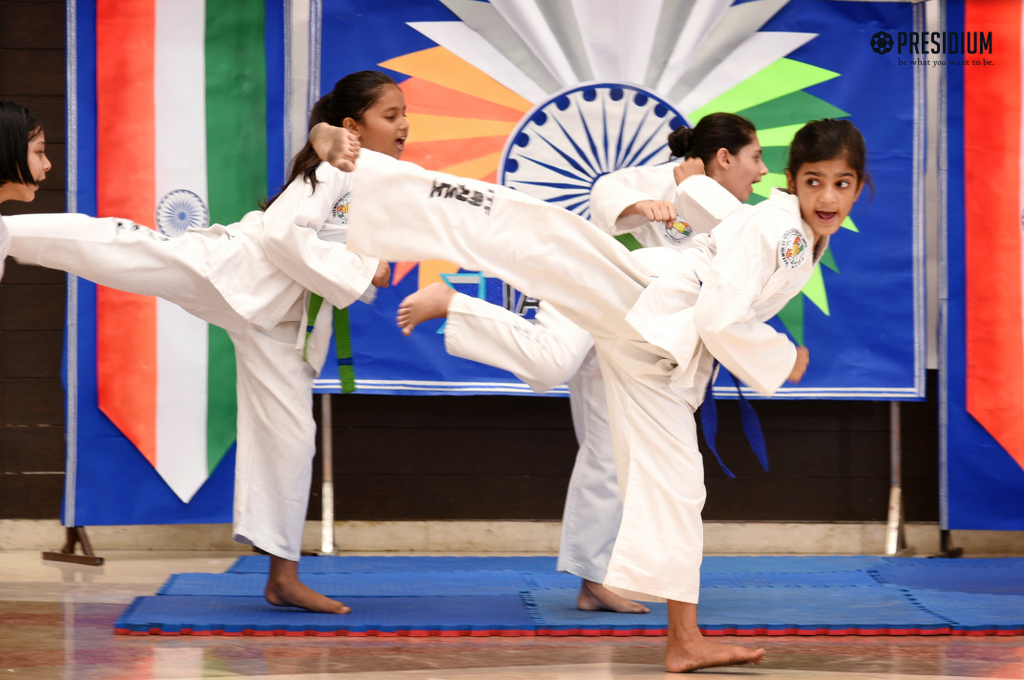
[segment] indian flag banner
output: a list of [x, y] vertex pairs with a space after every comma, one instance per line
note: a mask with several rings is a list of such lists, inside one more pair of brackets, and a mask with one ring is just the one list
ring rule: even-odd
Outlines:
[[[68, 30], [76, 45], [69, 52], [69, 121], [78, 137], [78, 159], [69, 159], [78, 211], [127, 218], [176, 239], [188, 229], [237, 221], [280, 185], [283, 178], [283, 3], [242, 0], [98, 0], [72, 3]], [[163, 300], [95, 286], [95, 337], [83, 338], [84, 316], [92, 311], [78, 306], [79, 341], [95, 342], [95, 404], [182, 503], [189, 503], [225, 458], [234, 443], [236, 411], [234, 351], [227, 334]], [[220, 504], [230, 512], [230, 495]], [[268, 186], [268, 158], [273, 166]]]
[[1023, 90], [1024, 10], [1018, 0], [950, 0], [947, 11], [948, 147], [947, 311], [944, 331], [945, 363], [941, 422], [941, 516], [943, 528], [973, 530], [1024, 530], [1024, 367], [1024, 246], [1020, 221], [1024, 210]]

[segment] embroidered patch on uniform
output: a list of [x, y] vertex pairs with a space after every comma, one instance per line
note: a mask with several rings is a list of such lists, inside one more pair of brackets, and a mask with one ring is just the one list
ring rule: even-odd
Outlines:
[[350, 200], [350, 193], [346, 192], [333, 206], [331, 212], [331, 217], [338, 220], [343, 224], [347, 225]]
[[692, 229], [690, 225], [684, 221], [678, 219], [671, 225], [664, 226], [664, 237], [670, 242], [676, 244], [680, 243], [692, 234]]
[[795, 229], [790, 229], [784, 233], [779, 246], [779, 256], [780, 264], [788, 269], [796, 269], [802, 264], [806, 257], [807, 245], [807, 241], [804, 235], [799, 231]]
[[472, 189], [463, 184], [454, 185], [448, 182], [442, 182], [435, 179], [431, 189], [430, 198], [453, 198], [468, 205], [482, 208], [485, 215], [489, 215], [495, 198], [493, 189], [487, 189], [486, 195], [481, 191]]

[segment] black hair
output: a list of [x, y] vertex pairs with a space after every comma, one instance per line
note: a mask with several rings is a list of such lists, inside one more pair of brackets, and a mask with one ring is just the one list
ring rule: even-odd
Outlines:
[[[337, 82], [331, 92], [323, 96], [314, 106], [310, 115], [308, 131], [322, 121], [339, 128], [347, 117], [360, 122], [366, 111], [377, 102], [387, 85], [397, 86], [394, 80], [382, 72], [368, 70], [349, 74]], [[309, 181], [314, 191], [317, 183], [315, 173], [321, 161], [309, 140], [292, 160], [290, 171], [285, 187], [301, 176]], [[265, 202], [264, 209], [272, 203], [280, 193]]]
[[694, 128], [678, 127], [669, 134], [668, 143], [673, 156], [679, 158], [700, 158], [708, 167], [720, 148], [725, 149], [735, 156], [745, 146], [756, 140], [756, 129], [752, 122], [741, 116], [732, 113], [718, 112], [703, 117]]
[[0, 100], [0, 185], [9, 183], [34, 184], [34, 179], [28, 165], [28, 143], [42, 132], [42, 128], [34, 114], [23, 106], [12, 101]]
[[862, 134], [849, 120], [823, 119], [809, 122], [797, 132], [791, 144], [787, 170], [794, 181], [799, 170], [804, 164], [843, 158], [857, 174], [859, 184], [867, 184], [873, 190], [873, 185], [870, 177], [865, 170], [866, 158], [866, 147]]

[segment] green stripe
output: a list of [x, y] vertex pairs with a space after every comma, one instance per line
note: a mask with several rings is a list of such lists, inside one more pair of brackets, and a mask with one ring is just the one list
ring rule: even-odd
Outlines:
[[347, 307], [343, 309], [334, 309], [334, 332], [336, 343], [337, 356], [339, 360], [339, 376], [342, 386], [342, 392], [346, 394], [356, 391], [354, 367], [351, 363], [343, 364], [342, 360], [352, 360], [350, 320]]
[[[208, 191], [211, 223], [229, 224], [238, 221], [246, 212], [257, 209], [259, 200], [266, 196], [266, 99], [264, 37], [264, 4], [254, 0], [206, 0], [206, 94]], [[223, 330], [211, 326], [209, 340], [207, 455], [209, 470], [214, 469], [234, 440], [237, 410], [234, 355], [229, 338]]]
[[626, 233], [615, 236], [616, 240], [623, 244], [627, 249], [631, 251], [639, 249], [643, 247], [642, 245], [634, 235], [630, 233]]

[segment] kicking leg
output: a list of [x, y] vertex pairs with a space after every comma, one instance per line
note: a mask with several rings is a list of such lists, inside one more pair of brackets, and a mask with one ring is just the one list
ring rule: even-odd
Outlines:
[[456, 291], [445, 284], [440, 282], [436, 282], [406, 297], [399, 305], [397, 317], [397, 323], [403, 334], [409, 336], [416, 325], [432, 319], [443, 318], [447, 316], [449, 304]]
[[697, 625], [697, 604], [668, 600], [669, 625], [665, 661], [666, 670], [670, 672], [688, 672], [702, 668], [753, 663], [758, 664], [765, 659], [766, 652], [763, 648], [755, 649], [740, 646], [711, 642], [704, 638]]

